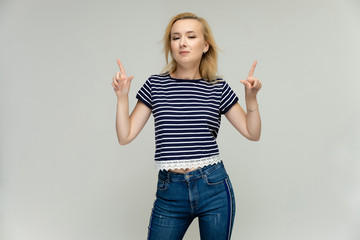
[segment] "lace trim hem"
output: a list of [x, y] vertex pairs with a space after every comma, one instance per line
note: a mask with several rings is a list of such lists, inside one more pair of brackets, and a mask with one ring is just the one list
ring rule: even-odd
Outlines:
[[196, 168], [200, 167], [200, 168], [205, 166], [215, 164], [222, 161], [222, 160], [219, 155], [213, 155], [215, 156], [206, 157], [198, 159], [184, 160], [164, 161], [155, 161], [155, 166], [157, 170], [167, 170], [182, 169], [184, 170], [188, 168]]

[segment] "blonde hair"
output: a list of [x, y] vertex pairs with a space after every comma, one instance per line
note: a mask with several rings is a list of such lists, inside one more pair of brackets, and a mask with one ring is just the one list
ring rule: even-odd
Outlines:
[[[186, 19], [194, 19], [202, 23], [203, 28], [203, 32], [205, 41], [209, 44], [209, 48], [207, 52], [203, 54], [200, 64], [199, 69], [200, 74], [203, 79], [210, 82], [216, 81], [217, 77], [216, 72], [217, 74], [217, 56], [218, 48], [216, 44], [209, 25], [204, 18], [199, 17], [192, 13], [182, 13], [175, 16], [171, 20], [166, 28], [163, 38], [164, 46], [164, 50], [166, 62], [166, 65], [163, 70], [166, 73], [172, 73], [176, 71], [177, 67], [177, 63], [174, 58], [171, 49], [171, 30], [174, 23], [179, 20]], [[171, 57], [171, 61], [169, 64], [169, 54]]]

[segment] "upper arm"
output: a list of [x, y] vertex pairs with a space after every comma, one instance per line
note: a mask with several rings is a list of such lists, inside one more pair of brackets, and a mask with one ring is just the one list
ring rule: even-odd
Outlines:
[[139, 99], [138, 101], [132, 112], [130, 116], [130, 126], [129, 139], [128, 137], [129, 142], [130, 142], [136, 138], [136, 137], [145, 125], [149, 118], [151, 114], [151, 109], [142, 102]]
[[242, 108], [238, 102], [234, 104], [225, 114], [226, 117], [229, 121], [242, 135], [248, 139], [250, 138], [250, 135], [247, 129], [247, 120], [245, 111]]

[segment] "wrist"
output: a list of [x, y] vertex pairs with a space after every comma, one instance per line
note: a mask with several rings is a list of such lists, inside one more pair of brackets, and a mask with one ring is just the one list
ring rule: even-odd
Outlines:
[[125, 95], [117, 96], [117, 101], [120, 102], [127, 101], [128, 100], [128, 96], [126, 93]]
[[252, 108], [247, 107], [247, 112], [253, 112], [258, 111], [258, 105], [254, 106], [256, 107], [250, 107]]
[[246, 102], [257, 102], [257, 96], [255, 95], [251, 95], [253, 94], [249, 95], [246, 94], [245, 97]]
[[256, 96], [254, 97], [246, 97], [246, 106], [247, 112], [254, 112], [258, 110], [258, 103], [256, 97]]

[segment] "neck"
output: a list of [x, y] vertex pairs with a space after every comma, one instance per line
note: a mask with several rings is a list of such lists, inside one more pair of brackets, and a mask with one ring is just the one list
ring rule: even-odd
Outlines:
[[199, 69], [199, 67], [193, 68], [184, 68], [178, 65], [176, 71], [171, 73], [171, 74], [174, 78], [183, 79], [187, 79], [191, 80], [196, 79], [200, 79], [201, 77]]

